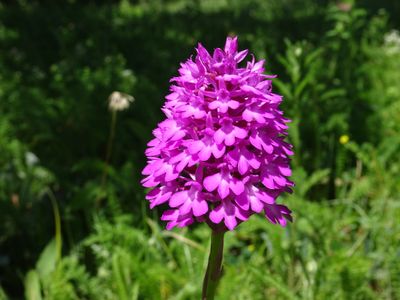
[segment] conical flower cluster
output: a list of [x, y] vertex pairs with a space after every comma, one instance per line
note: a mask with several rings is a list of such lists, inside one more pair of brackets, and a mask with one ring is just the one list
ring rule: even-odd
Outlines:
[[254, 57], [244, 65], [243, 61], [248, 54], [247, 50], [237, 52], [237, 38], [228, 37], [224, 49], [216, 48], [212, 55], [199, 43], [196, 57], [181, 64], [178, 77], [172, 78], [171, 93], [167, 96], [163, 111], [167, 117], [153, 132], [155, 138], [149, 142], [146, 152], [148, 162], [142, 173], [145, 177], [142, 181], [143, 186], [153, 188], [146, 196], [151, 208], [163, 204], [169, 207], [164, 212], [161, 219], [167, 222], [167, 229], [187, 226], [195, 222], [206, 222], [210, 225], [224, 223], [229, 230], [234, 229], [239, 223], [247, 220], [252, 214], [264, 211], [266, 218], [271, 222], [285, 226], [287, 219], [291, 220], [291, 212], [286, 206], [275, 203], [277, 198], [282, 192], [290, 192], [293, 184], [287, 177], [291, 175], [288, 157], [293, 154], [291, 145], [284, 141], [287, 131], [287, 121], [278, 107], [283, 97], [272, 92], [272, 76], [264, 74], [264, 61], [255, 61]]

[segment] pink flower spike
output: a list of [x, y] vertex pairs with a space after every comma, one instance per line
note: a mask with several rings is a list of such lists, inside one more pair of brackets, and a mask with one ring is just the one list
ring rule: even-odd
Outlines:
[[283, 193], [290, 193], [294, 183], [287, 178], [291, 176], [290, 157], [293, 153], [292, 146], [285, 141], [288, 131], [288, 119], [284, 118], [279, 106], [283, 99], [280, 95], [273, 93], [272, 82], [276, 76], [264, 74], [264, 60], [258, 61], [250, 54], [250, 61], [240, 66], [238, 64], [247, 58], [248, 50], [238, 50], [238, 37], [228, 37], [223, 48], [218, 48], [209, 53], [199, 42], [195, 55], [180, 65], [177, 75], [171, 79], [170, 93], [165, 97], [165, 103], [161, 110], [165, 114], [165, 118], [153, 131], [154, 138], [148, 143], [145, 152], [147, 163], [142, 172], [143, 178], [141, 182], [144, 187], [151, 189], [145, 197], [151, 208], [161, 205], [169, 207], [162, 215], [161, 219], [167, 222], [166, 229], [185, 227], [197, 222], [207, 222], [211, 227], [213, 223], [227, 230], [232, 230], [252, 215], [264, 211], [266, 217], [271, 223], [285, 226], [291, 219], [291, 212], [286, 206], [277, 204], [277, 198]]

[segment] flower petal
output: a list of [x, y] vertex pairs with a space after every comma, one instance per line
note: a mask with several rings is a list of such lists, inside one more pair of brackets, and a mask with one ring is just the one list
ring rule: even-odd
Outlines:
[[224, 179], [222, 179], [218, 187], [218, 194], [220, 195], [221, 199], [225, 199], [229, 194], [229, 183]]
[[193, 215], [197, 217], [200, 216], [204, 215], [208, 210], [208, 206], [206, 201], [202, 199], [202, 200], [195, 199], [192, 203], [192, 205]]
[[180, 206], [188, 199], [188, 195], [187, 191], [181, 191], [181, 192], [174, 193], [170, 199], [169, 204], [170, 206], [175, 208], [176, 207]]
[[220, 223], [225, 216], [225, 211], [223, 205], [221, 204], [210, 212], [209, 217], [212, 222], [216, 224]]
[[221, 175], [220, 173], [216, 173], [216, 174], [206, 177], [203, 182], [205, 189], [210, 192], [214, 191], [220, 184], [221, 180]]

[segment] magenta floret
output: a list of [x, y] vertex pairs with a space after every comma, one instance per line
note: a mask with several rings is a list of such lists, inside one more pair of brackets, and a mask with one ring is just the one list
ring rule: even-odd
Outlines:
[[264, 211], [267, 219], [274, 224], [286, 225], [287, 220], [291, 220], [291, 212], [286, 206], [275, 203], [277, 198], [282, 192], [291, 192], [291, 188], [294, 184], [288, 178], [291, 174], [289, 155], [293, 155], [292, 146], [284, 141], [287, 131], [287, 121], [278, 107], [283, 97], [272, 92], [272, 75], [264, 75], [264, 61], [255, 61], [254, 57], [243, 68], [237, 65], [247, 56], [248, 50], [237, 52], [237, 37], [228, 37], [224, 49], [215, 49], [212, 56], [200, 43], [197, 48], [197, 56], [181, 64], [178, 77], [172, 79], [171, 93], [166, 98], [166, 103], [162, 109], [167, 118], [153, 132], [155, 138], [149, 142], [146, 152], [148, 162], [142, 173], [145, 177], [142, 181], [143, 186], [153, 188], [146, 196], [151, 208], [166, 203], [170, 208], [163, 213], [161, 219], [167, 222], [167, 229], [187, 226], [195, 222], [206, 222], [211, 225], [223, 223], [230, 231], [240, 223], [247, 220], [252, 214]]

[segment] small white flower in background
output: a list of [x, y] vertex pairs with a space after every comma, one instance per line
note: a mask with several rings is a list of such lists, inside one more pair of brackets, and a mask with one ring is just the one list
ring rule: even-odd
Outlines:
[[32, 166], [38, 163], [39, 162], [39, 158], [33, 153], [28, 151], [28, 152], [25, 153], [25, 159], [26, 163], [28, 166]]
[[302, 52], [302, 48], [299, 46], [295, 48], [294, 53], [297, 57], [301, 56]]
[[122, 93], [123, 92], [113, 91], [115, 92], [111, 93], [108, 99], [109, 103], [109, 109], [112, 111], [120, 111], [128, 109], [131, 103], [135, 100], [134, 97], [128, 94]]
[[384, 45], [386, 49], [387, 54], [391, 54], [400, 53], [400, 35], [398, 30], [392, 30], [384, 35]]
[[391, 31], [385, 34], [384, 38], [385, 44], [399, 44], [400, 42], [400, 38], [399, 31], [395, 30], [391, 30]]
[[133, 75], [133, 74], [132, 70], [126, 69], [121, 72], [122, 76], [127, 77], [132, 77]]
[[314, 260], [310, 260], [312, 261], [309, 261], [306, 265], [307, 270], [310, 272], [315, 272], [317, 270], [318, 266], [316, 261]]

